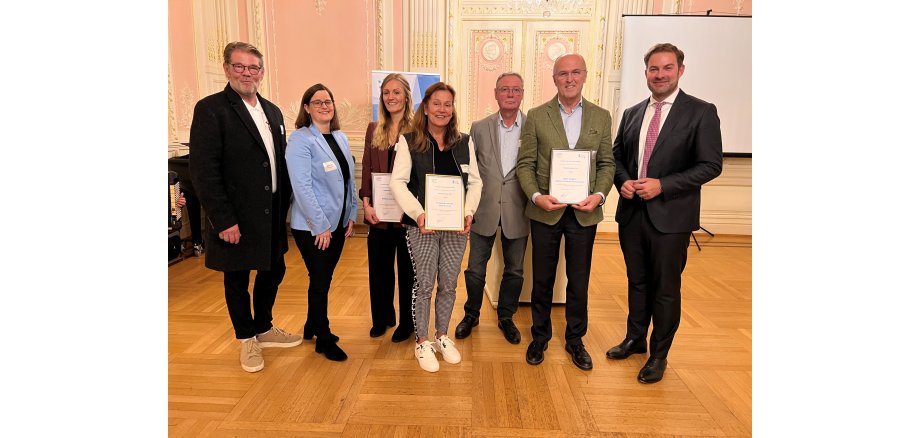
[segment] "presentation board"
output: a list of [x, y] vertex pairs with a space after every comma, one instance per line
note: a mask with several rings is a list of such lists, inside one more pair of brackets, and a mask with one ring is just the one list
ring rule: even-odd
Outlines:
[[624, 17], [623, 50], [621, 84], [618, 110], [615, 116], [615, 130], [624, 111], [650, 96], [645, 77], [644, 55], [654, 44], [668, 42], [673, 44], [685, 53], [685, 71], [679, 82], [679, 86], [684, 92], [716, 105], [721, 125], [723, 152], [730, 155], [751, 156], [752, 152], [752, 17], [680, 16], [669, 15], [649, 16], [628, 16]]
[[378, 121], [380, 98], [380, 89], [384, 78], [391, 73], [399, 73], [403, 75], [409, 83], [412, 94], [413, 111], [417, 110], [425, 91], [431, 85], [441, 81], [440, 74], [385, 71], [371, 70], [372, 104], [372, 119], [374, 122]]

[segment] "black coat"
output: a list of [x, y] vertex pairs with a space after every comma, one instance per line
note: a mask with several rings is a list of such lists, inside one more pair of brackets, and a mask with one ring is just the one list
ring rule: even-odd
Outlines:
[[[283, 127], [283, 116], [279, 108], [259, 95], [258, 99], [270, 123], [277, 175], [277, 191], [279, 202], [273, 203], [269, 158], [261, 136], [241, 97], [228, 84], [223, 91], [204, 98], [196, 104], [190, 132], [189, 157], [190, 172], [195, 189], [207, 216], [206, 252], [205, 267], [219, 271], [270, 270], [272, 260], [284, 254], [288, 248], [286, 220], [292, 194], [292, 190], [285, 159], [286, 142]], [[241, 236], [238, 244], [231, 244], [219, 239], [218, 233], [229, 228], [238, 223]], [[273, 227], [281, 232], [272, 233]], [[271, 239], [275, 239], [274, 252]]]

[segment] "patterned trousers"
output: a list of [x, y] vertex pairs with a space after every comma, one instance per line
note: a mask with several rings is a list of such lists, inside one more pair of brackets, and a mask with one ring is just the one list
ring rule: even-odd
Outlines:
[[466, 248], [468, 236], [459, 234], [454, 231], [436, 231], [432, 234], [422, 234], [417, 226], [407, 226], [406, 237], [415, 275], [412, 300], [412, 310], [417, 339], [428, 338], [428, 329], [432, 293], [436, 279], [438, 291], [435, 301], [435, 327], [438, 332], [448, 333], [448, 326], [456, 297], [456, 288], [462, 260]]

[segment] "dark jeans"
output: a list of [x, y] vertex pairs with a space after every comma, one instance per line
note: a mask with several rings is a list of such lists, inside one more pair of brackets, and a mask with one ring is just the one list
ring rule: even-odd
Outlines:
[[227, 306], [237, 339], [248, 339], [253, 337], [257, 334], [267, 332], [272, 326], [272, 310], [279, 286], [283, 279], [286, 269], [283, 256], [272, 262], [271, 270], [261, 270], [257, 271], [252, 294], [252, 306], [250, 306], [250, 296], [248, 290], [250, 274], [251, 270], [224, 272], [225, 297]]
[[[499, 293], [497, 314], [499, 319], [511, 319], [517, 311], [523, 282], [523, 265], [528, 236], [516, 239], [507, 239], [503, 234], [501, 238], [504, 267]], [[471, 231], [470, 236], [470, 250], [468, 260], [468, 266], [464, 273], [467, 292], [468, 297], [464, 306], [465, 314], [476, 318], [480, 316], [487, 266], [492, 254], [492, 249], [497, 233], [490, 236], [483, 236]]]
[[399, 287], [399, 324], [412, 326], [412, 290], [414, 278], [413, 266], [408, 251], [405, 233], [405, 228], [395, 228], [383, 229], [370, 227], [367, 241], [372, 327], [383, 327], [396, 324], [396, 316], [393, 304], [396, 279], [394, 268], [394, 260], [397, 264]]
[[304, 260], [309, 276], [308, 301], [308, 310], [304, 330], [305, 335], [313, 334], [317, 336], [317, 342], [328, 341], [331, 337], [331, 333], [328, 316], [328, 295], [335, 267], [343, 251], [345, 240], [345, 228], [341, 227], [333, 231], [329, 247], [322, 251], [314, 244], [315, 236], [307, 231], [292, 229], [292, 234], [296, 244]]
[[560, 243], [565, 235], [566, 280], [566, 322], [565, 339], [567, 344], [582, 344], [581, 338], [587, 333], [588, 315], [587, 307], [588, 299], [588, 287], [593, 248], [597, 226], [582, 227], [578, 222], [571, 207], [566, 207], [564, 214], [556, 224], [548, 225], [531, 219], [533, 282], [531, 304], [533, 325], [531, 331], [534, 340], [545, 344], [552, 338], [551, 307]]

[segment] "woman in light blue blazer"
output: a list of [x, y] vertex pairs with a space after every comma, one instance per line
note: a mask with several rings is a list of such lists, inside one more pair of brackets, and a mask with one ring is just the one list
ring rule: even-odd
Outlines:
[[354, 162], [347, 139], [340, 129], [332, 93], [326, 86], [317, 83], [304, 93], [295, 126], [297, 130], [290, 136], [285, 154], [294, 194], [291, 223], [292, 233], [309, 273], [308, 310], [303, 339], [308, 340], [316, 336], [315, 351], [334, 361], [344, 361], [348, 356], [337, 344], [339, 338], [331, 333], [328, 317], [328, 294], [334, 270], [342, 252], [346, 238], [352, 235], [357, 212], [357, 198], [354, 176]]

